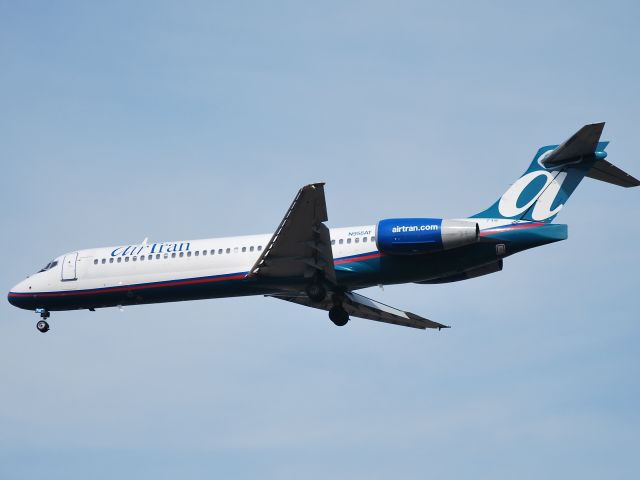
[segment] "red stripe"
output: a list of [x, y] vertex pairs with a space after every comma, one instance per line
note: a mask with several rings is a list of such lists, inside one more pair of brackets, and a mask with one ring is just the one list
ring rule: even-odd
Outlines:
[[336, 265], [353, 262], [367, 260], [381, 257], [382, 253], [377, 252], [379, 253], [374, 253], [372, 254], [355, 257], [347, 258], [339, 260], [337, 260], [333, 263]]
[[520, 224], [513, 225], [502, 227], [498, 227], [488, 230], [481, 232], [479, 236], [485, 236], [490, 235], [495, 233], [499, 233], [507, 231], [520, 229], [537, 227], [547, 225], [542, 222], [536, 222], [538, 223]]
[[238, 274], [211, 278], [203, 278], [178, 281], [170, 281], [158, 283], [142, 285], [134, 285], [118, 287], [108, 287], [96, 289], [62, 292], [49, 292], [41, 293], [37, 292], [29, 293], [22, 293], [10, 292], [8, 296], [15, 297], [29, 297], [33, 296], [44, 297], [87, 295], [103, 293], [107, 293], [148, 289], [152, 288], [174, 286], [197, 284], [213, 282], [217, 282], [231, 280], [239, 280], [245, 278], [245, 274]]

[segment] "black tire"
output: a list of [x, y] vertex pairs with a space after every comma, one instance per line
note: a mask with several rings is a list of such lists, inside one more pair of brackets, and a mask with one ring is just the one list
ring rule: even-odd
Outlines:
[[310, 300], [314, 302], [322, 302], [326, 298], [327, 294], [326, 288], [322, 284], [316, 283], [312, 283], [306, 287], [306, 293]]
[[36, 327], [40, 332], [45, 333], [48, 331], [49, 331], [49, 324], [45, 320], [41, 320], [37, 322]]
[[342, 307], [338, 306], [333, 306], [329, 311], [329, 317], [333, 323], [337, 326], [344, 326], [348, 323], [349, 319], [349, 315]]

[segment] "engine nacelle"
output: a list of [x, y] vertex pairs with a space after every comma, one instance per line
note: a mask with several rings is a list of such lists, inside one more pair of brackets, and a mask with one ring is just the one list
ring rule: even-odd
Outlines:
[[376, 240], [378, 249], [383, 253], [401, 255], [425, 254], [459, 247], [477, 242], [479, 237], [479, 227], [477, 223], [470, 221], [452, 220], [428, 218], [401, 218], [397, 219], [385, 219], [378, 222]]

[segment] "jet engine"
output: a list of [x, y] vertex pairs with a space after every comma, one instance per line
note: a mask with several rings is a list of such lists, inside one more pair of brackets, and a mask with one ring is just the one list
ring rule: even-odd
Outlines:
[[456, 248], [477, 242], [479, 237], [479, 227], [477, 223], [471, 221], [428, 218], [399, 218], [395, 219], [385, 219], [378, 222], [376, 239], [378, 250], [384, 253], [395, 255], [411, 255], [431, 253]]

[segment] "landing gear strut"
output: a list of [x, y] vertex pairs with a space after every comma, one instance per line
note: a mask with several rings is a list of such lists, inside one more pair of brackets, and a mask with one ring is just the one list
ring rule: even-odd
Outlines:
[[50, 313], [48, 310], [44, 309], [36, 309], [36, 313], [39, 313], [41, 317], [41, 320], [37, 322], [36, 327], [41, 333], [46, 333], [50, 328], [48, 322], [45, 320], [50, 317]]

